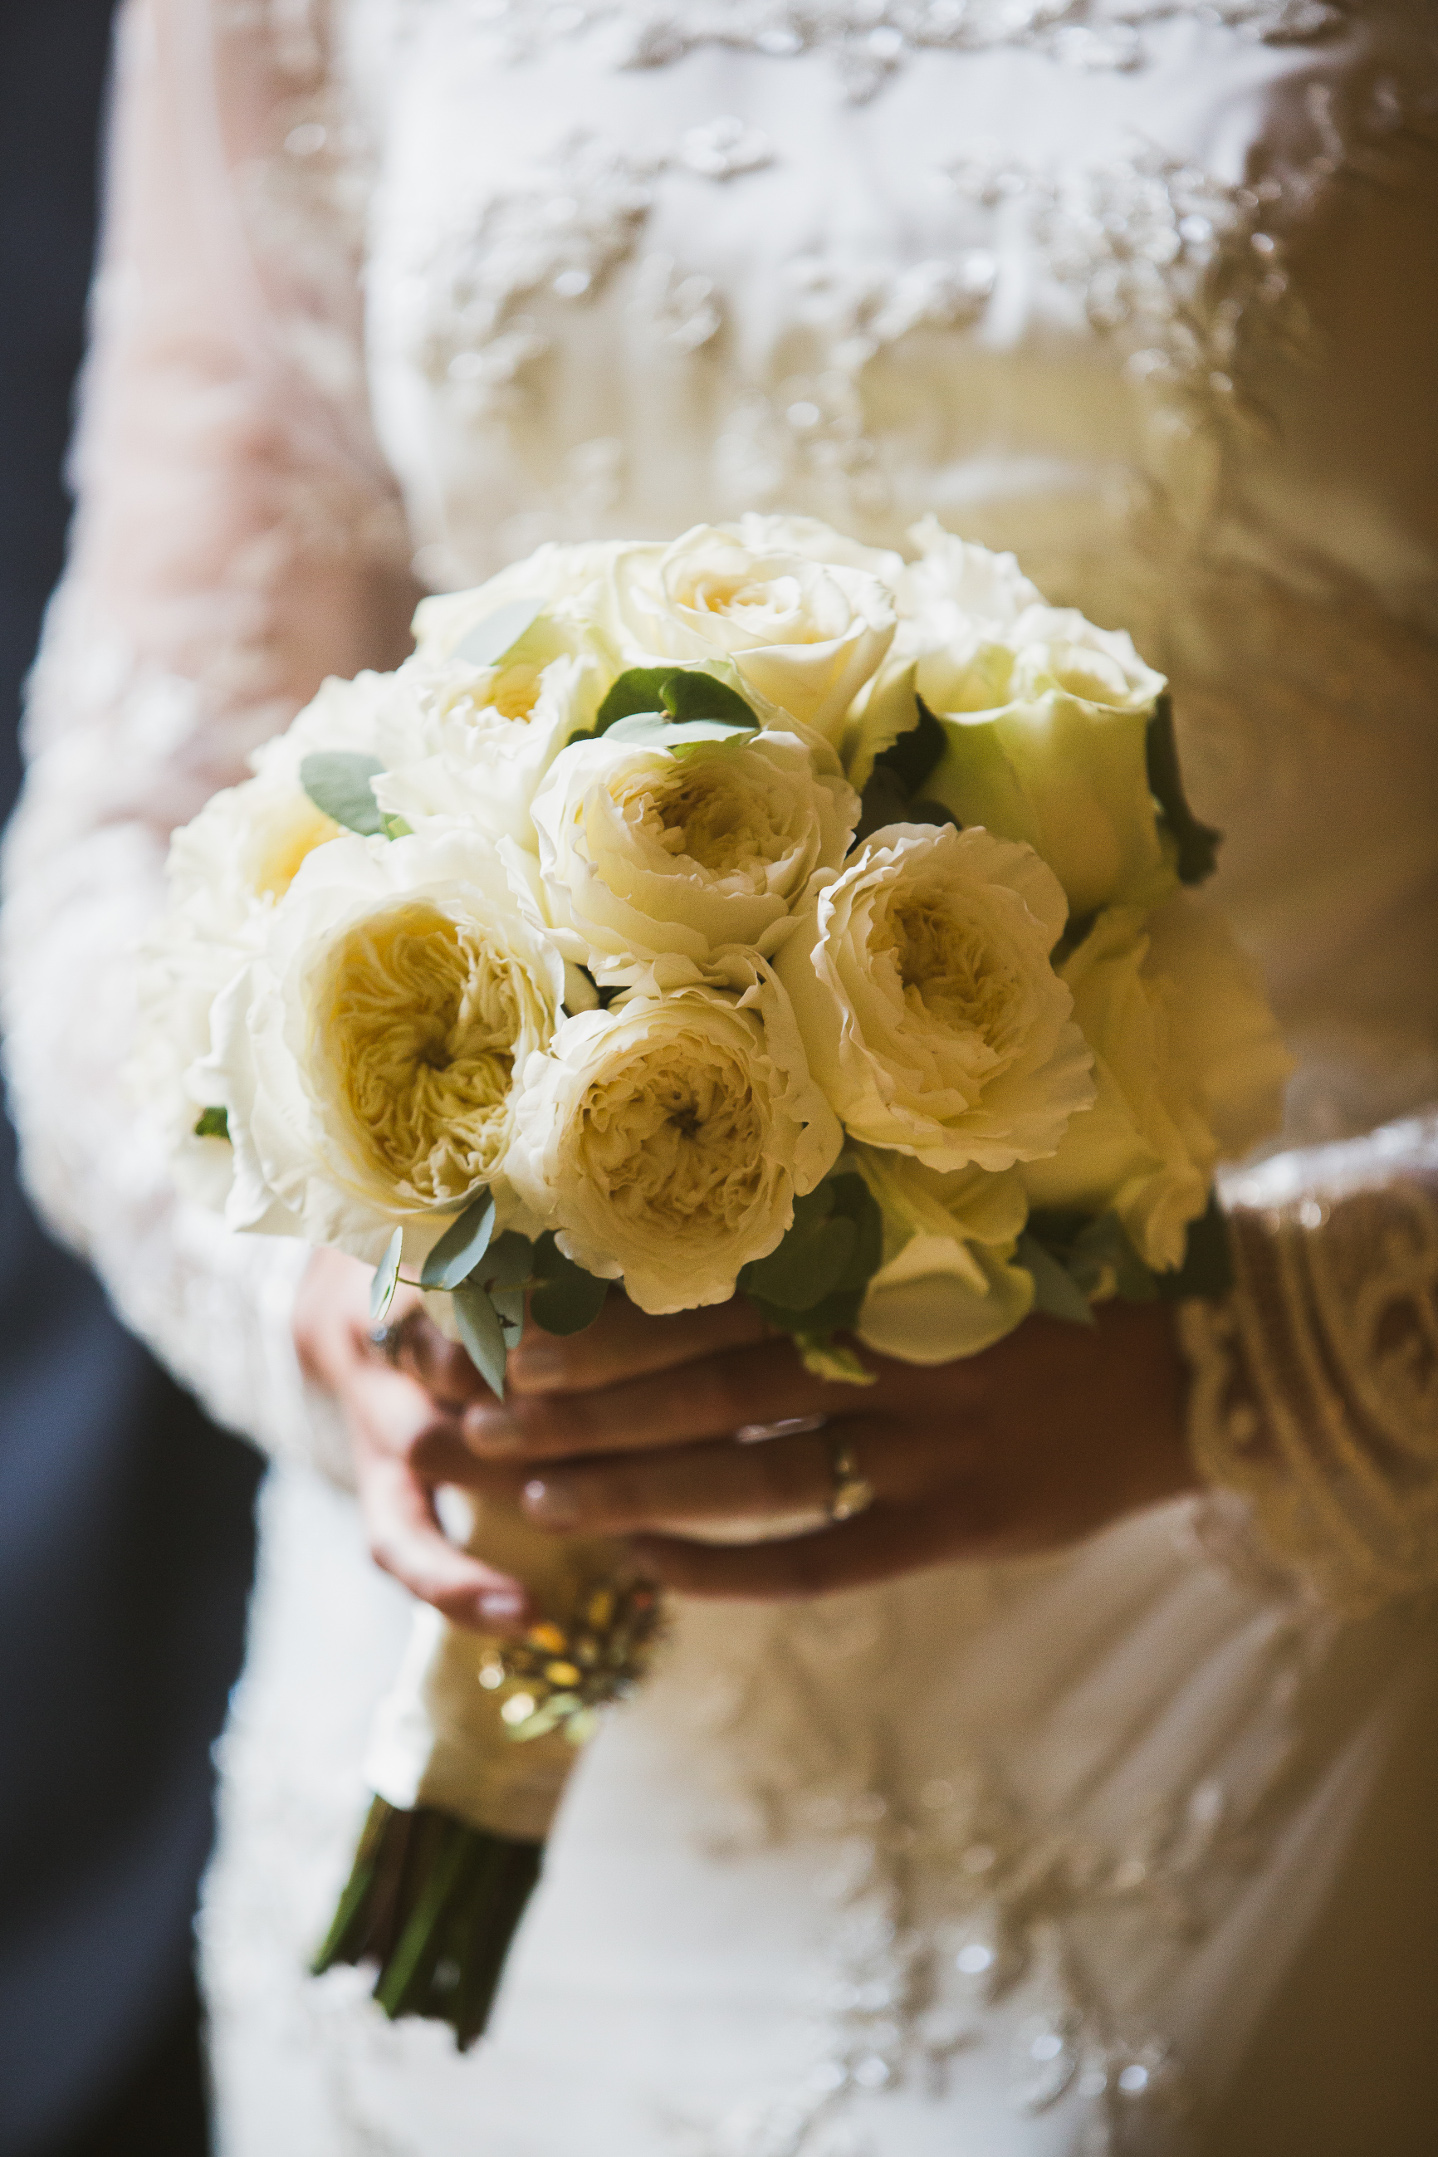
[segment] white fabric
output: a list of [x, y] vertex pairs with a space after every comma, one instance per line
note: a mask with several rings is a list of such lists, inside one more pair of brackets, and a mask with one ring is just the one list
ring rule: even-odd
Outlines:
[[[297, 0], [209, 8], [158, 0], [132, 11], [115, 208], [81, 465], [88, 500], [36, 690], [35, 775], [10, 849], [9, 1058], [36, 1192], [103, 1268], [125, 1310], [230, 1418], [294, 1449], [302, 1419], [283, 1329], [286, 1254], [237, 1255], [176, 1208], [114, 1085], [130, 993], [124, 951], [155, 890], [164, 836], [316, 680], [395, 656], [410, 584], [471, 581], [546, 536], [673, 531], [753, 505], [815, 511], [888, 544], [929, 507], [976, 539], [1015, 547], [1049, 596], [1120, 624], [1172, 678], [1194, 806], [1229, 834], [1217, 891], [1259, 957], [1300, 1059], [1291, 1141], [1350, 1140], [1400, 1193], [1410, 1167], [1364, 1134], [1438, 1096], [1437, 430], [1432, 409], [1435, 67], [1422, 2], [858, 0], [348, 0], [329, 23]], [[348, 1499], [293, 1467], [272, 1479], [250, 1664], [226, 1744], [224, 1819], [204, 1924], [225, 2157], [485, 2152], [495, 2157], [1074, 2157], [1208, 2145], [1238, 2157], [1273, 2096], [1243, 2048], [1284, 1999], [1292, 1961], [1435, 1660], [1431, 1604], [1399, 1599], [1346, 1623], [1266, 1554], [1240, 1499], [1162, 1508], [1043, 1563], [948, 1570], [797, 1609], [685, 1608], [656, 1681], [610, 1722], [577, 1774], [492, 2042], [460, 2061], [433, 2027], [382, 2025], [356, 1972], [300, 1975], [349, 1854], [367, 1716], [399, 1657], [404, 1603], [366, 1564]], [[1422, 1404], [1373, 1520], [1431, 1517], [1435, 1448]], [[1336, 2010], [1312, 2057], [1351, 2089], [1376, 2072]], [[1398, 2005], [1431, 1979], [1397, 1954], [1360, 1978]], [[1434, 2101], [1421, 2082], [1385, 2109], [1427, 2146]], [[1432, 1587], [1431, 1553], [1395, 1584]]]

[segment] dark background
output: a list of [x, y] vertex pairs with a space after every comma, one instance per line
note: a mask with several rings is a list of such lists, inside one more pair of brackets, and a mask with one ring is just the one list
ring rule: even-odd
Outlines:
[[[16, 1184], [14, 1136], [0, 1121], [0, 2157], [200, 2157], [207, 2143], [191, 1966], [191, 1912], [211, 1832], [211, 1748], [240, 1659], [257, 1462], [247, 1447], [215, 1430], [117, 1324], [91, 1276], [44, 1237]], [[61, 479], [94, 238], [99, 127], [108, 61], [111, 0], [4, 0], [0, 8], [0, 813], [8, 813], [19, 783], [18, 722], [22, 687], [47, 597], [61, 569], [68, 504]]]

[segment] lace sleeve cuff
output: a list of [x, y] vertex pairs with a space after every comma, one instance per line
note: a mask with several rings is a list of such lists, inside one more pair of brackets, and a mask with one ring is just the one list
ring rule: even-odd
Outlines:
[[1327, 1602], [1358, 1611], [1438, 1584], [1438, 1113], [1384, 1127], [1367, 1138], [1287, 1153], [1224, 1179], [1221, 1192], [1231, 1231], [1236, 1283], [1225, 1303], [1185, 1305], [1180, 1330], [1193, 1373], [1189, 1432], [1196, 1461], [1208, 1482], [1244, 1494], [1270, 1547], [1309, 1578]]

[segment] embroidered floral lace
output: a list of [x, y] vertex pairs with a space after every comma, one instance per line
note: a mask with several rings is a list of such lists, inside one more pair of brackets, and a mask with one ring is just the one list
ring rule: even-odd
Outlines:
[[[10, 1079], [36, 1197], [100, 1268], [123, 1312], [230, 1422], [342, 1472], [339, 1438], [301, 1383], [287, 1329], [300, 1252], [225, 1235], [169, 1195], [163, 1159], [122, 1089], [136, 934], [158, 895], [166, 837], [328, 673], [393, 663], [416, 586], [476, 579], [542, 538], [661, 529], [766, 504], [823, 514], [888, 545], [923, 511], [1022, 556], [1052, 596], [1124, 625], [1173, 680], [1191, 792], [1227, 836], [1218, 894], [1264, 964], [1301, 1062], [1284, 1150], [1225, 1182], [1239, 1279], [1226, 1304], [1187, 1311], [1195, 1453], [1215, 1490], [1041, 1566], [950, 1571], [793, 1613], [684, 1613], [668, 1665], [585, 1762], [496, 2045], [457, 2063], [412, 2028], [380, 2029], [347, 1972], [305, 1990], [297, 1974], [345, 1859], [364, 1724], [403, 1611], [366, 1568], [345, 1501], [296, 1479], [276, 1484], [251, 1668], [227, 1743], [225, 1838], [205, 1926], [229, 2157], [443, 2157], [472, 2148], [481, 2105], [497, 2157], [923, 2157], [964, 2144], [996, 2157], [1178, 2149], [1187, 2107], [1227, 2076], [1376, 1771], [1438, 1559], [1438, 901], [1438, 657], [1429, 335], [1419, 303], [1438, 223], [1437, 62], [1418, 0], [1363, 9], [1316, 0], [574, 0], [131, 1], [124, 32], [116, 181], [79, 456], [82, 514], [32, 690], [32, 778], [9, 844], [4, 960]], [[1329, 1652], [1341, 1631], [1363, 1680], [1333, 1707]]]

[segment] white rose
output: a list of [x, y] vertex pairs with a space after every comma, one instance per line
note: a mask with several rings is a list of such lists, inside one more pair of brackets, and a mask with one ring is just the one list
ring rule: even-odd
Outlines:
[[905, 1155], [858, 1147], [852, 1156], [883, 1213], [883, 1263], [870, 1282], [855, 1329], [862, 1342], [879, 1352], [909, 1362], [934, 1365], [977, 1353], [1014, 1329], [1033, 1307], [1034, 1287], [1031, 1275], [1011, 1260], [1027, 1214], [1027, 1200], [1018, 1170], [995, 1174], [972, 1168], [941, 1176]]
[[948, 748], [923, 790], [961, 820], [1032, 845], [1057, 873], [1075, 915], [1117, 903], [1151, 905], [1171, 891], [1177, 881], [1147, 777], [1147, 725], [1166, 680], [1142, 661], [1126, 633], [1099, 630], [1076, 612], [1034, 604], [1001, 629], [973, 624], [916, 654], [912, 688], [944, 725]]
[[448, 665], [471, 635], [506, 610], [529, 603], [583, 638], [598, 634], [611, 600], [609, 581], [616, 557], [632, 550], [629, 542], [546, 543], [520, 562], [509, 565], [482, 585], [459, 592], [430, 595], [418, 603], [413, 620], [417, 659], [422, 666]]
[[657, 958], [677, 954], [702, 969], [716, 949], [746, 944], [770, 956], [790, 928], [791, 912], [815, 870], [842, 862], [860, 810], [834, 755], [820, 737], [775, 729], [725, 740], [692, 742], [673, 751], [628, 740], [623, 722], [598, 739], [574, 743], [558, 757], [534, 800], [533, 817], [550, 914], [568, 954], [607, 981], [630, 979]]
[[814, 1074], [849, 1132], [869, 1144], [897, 1149], [942, 1172], [975, 1165], [996, 1170], [1055, 1151], [1071, 1115], [1094, 1098], [1088, 1050], [1070, 1016], [1073, 999], [1048, 962], [1067, 915], [1058, 881], [1031, 850], [978, 831], [895, 824], [875, 834], [843, 872], [818, 877], [798, 925], [775, 963], [791, 996]]
[[406, 1256], [424, 1253], [449, 1216], [487, 1185], [505, 1200], [504, 1165], [514, 1128], [515, 1075], [535, 1050], [545, 1048], [560, 1017], [566, 977], [562, 955], [535, 925], [536, 897], [519, 898], [526, 858], [460, 832], [388, 841], [346, 837], [312, 854], [273, 916], [260, 955], [222, 995], [215, 1014], [215, 1048], [203, 1073], [211, 1099], [227, 1108], [236, 1179], [227, 1211], [233, 1227], [292, 1232], [377, 1260], [396, 1221], [406, 1223]]
[[917, 649], [950, 646], [970, 633], [995, 639], [1029, 607], [1043, 602], [1039, 590], [1022, 572], [1013, 553], [996, 552], [964, 540], [944, 529], [931, 514], [912, 527], [908, 535], [919, 557], [905, 569], [898, 588], [903, 623], [914, 625]]
[[411, 661], [416, 713], [411, 754], [373, 782], [378, 805], [418, 831], [437, 821], [458, 821], [494, 840], [508, 838], [532, 852], [535, 844], [530, 811], [534, 796], [552, 762], [574, 733], [588, 731], [613, 677], [596, 650], [565, 650], [552, 625], [542, 618], [498, 664], [476, 668], [457, 661], [421, 670]]
[[196, 1135], [196, 1122], [212, 1101], [199, 1066], [211, 1049], [211, 1013], [217, 996], [260, 948], [271, 915], [309, 853], [340, 835], [340, 826], [314, 805], [300, 781], [301, 761], [316, 749], [354, 749], [373, 755], [389, 752], [405, 735], [404, 699], [394, 691], [393, 678], [364, 672], [352, 681], [329, 678], [285, 733], [262, 745], [251, 758], [256, 776], [214, 795], [194, 819], [173, 834], [166, 868], [167, 904], [141, 948], [139, 980], [141, 1024], [130, 1076], [136, 1094], [166, 1127], [181, 1189], [201, 1203], [223, 1206], [232, 1176], [232, 1150], [223, 1138]]
[[1182, 893], [1151, 915], [1128, 907], [1105, 912], [1062, 969], [1074, 996], [1075, 1013], [1093, 1050], [1098, 1091], [1094, 1108], [1075, 1118], [1053, 1158], [1026, 1166], [1024, 1179], [1034, 1206], [1116, 1212], [1139, 1254], [1158, 1271], [1182, 1263], [1188, 1224], [1205, 1210], [1217, 1160], [1240, 1155], [1278, 1125], [1291, 1060], [1285, 1051], [1256, 966], [1239, 949], [1218, 911]]
[[663, 549], [635, 548], [617, 556], [613, 567], [614, 619], [626, 664], [731, 659], [744, 685], [838, 745], [852, 701], [881, 663], [896, 630], [892, 599], [886, 587], [869, 571], [816, 559], [808, 553], [745, 544], [740, 527], [699, 526]]
[[813, 1190], [836, 1158], [842, 1140], [836, 1123], [810, 1077], [789, 1006], [771, 973], [759, 961], [740, 996], [697, 985], [660, 998], [634, 997], [566, 1021], [546, 1054], [533, 1056], [526, 1067], [510, 1173], [534, 1216], [555, 1228], [562, 1252], [597, 1276], [623, 1279], [627, 1295], [645, 1311], [666, 1312], [726, 1301], [742, 1266], [773, 1251], [792, 1222], [794, 1197]]
[[[845, 762], [856, 787], [865, 786], [875, 759], [914, 724], [917, 663], [932, 654], [947, 654], [954, 666], [968, 669], [981, 707], [1006, 701], [1012, 659], [1005, 635], [1026, 609], [1042, 603], [1042, 595], [1020, 570], [1012, 553], [997, 553], [956, 537], [929, 515], [908, 533], [919, 558], [902, 569], [895, 586], [899, 604], [899, 626], [887, 660], [856, 706], [845, 747]], [[982, 695], [977, 688], [991, 666], [998, 671], [990, 694]], [[935, 710], [955, 708], [939, 703]]]
[[869, 547], [817, 518], [797, 515], [746, 512], [725, 529], [733, 533], [741, 545], [756, 555], [769, 556], [780, 554], [803, 556], [814, 561], [861, 570], [893, 590], [906, 571], [904, 557], [895, 550]]

